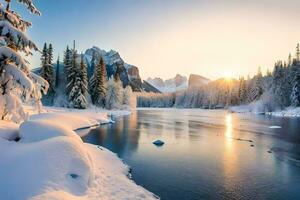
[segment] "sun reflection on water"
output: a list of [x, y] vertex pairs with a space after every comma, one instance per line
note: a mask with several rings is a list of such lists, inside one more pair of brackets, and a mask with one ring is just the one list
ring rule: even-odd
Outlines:
[[[227, 114], [225, 118], [225, 122], [226, 128], [224, 133], [225, 137], [224, 146], [223, 157], [224, 187], [225, 187], [227, 191], [233, 191], [237, 187], [238, 183], [235, 182], [233, 177], [235, 177], [238, 172], [238, 164], [236, 151], [235, 147], [235, 143], [233, 139], [233, 121], [232, 116], [231, 114]], [[240, 197], [238, 193], [233, 193], [235, 194], [231, 194], [239, 199]]]
[[232, 138], [232, 129], [233, 131], [232, 122], [232, 118], [231, 114], [227, 114], [225, 119], [226, 127], [225, 136], [228, 138]]

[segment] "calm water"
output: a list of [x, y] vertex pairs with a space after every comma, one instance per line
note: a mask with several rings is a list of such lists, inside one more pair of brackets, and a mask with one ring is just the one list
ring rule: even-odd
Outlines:
[[[156, 110], [139, 110], [128, 116], [117, 118], [115, 124], [103, 126], [92, 131], [82, 139], [87, 142], [104, 146], [114, 152], [132, 168], [133, 181], [161, 197], [162, 200], [189, 200], [214, 199], [300, 199], [300, 119], [294, 119], [278, 118], [260, 115], [232, 114], [222, 111], [211, 111], [196, 109], [188, 110], [164, 109]], [[156, 147], [151, 143], [158, 138], [167, 143], [161, 147]], [[269, 126], [281, 126], [281, 129], [273, 129]], [[247, 140], [252, 140], [252, 143]]]

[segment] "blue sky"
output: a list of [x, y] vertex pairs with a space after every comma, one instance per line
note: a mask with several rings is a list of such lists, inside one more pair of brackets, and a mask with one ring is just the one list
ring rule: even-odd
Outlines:
[[[296, 43], [300, 41], [299, 14], [298, 10], [300, 3], [295, 0], [280, 1], [276, 0], [259, 0], [248, 1], [226, 0], [101, 0], [35, 0], [36, 4], [43, 14], [39, 17], [28, 14], [22, 6], [16, 5], [12, 7], [23, 14], [24, 18], [33, 22], [33, 26], [28, 32], [29, 36], [42, 48], [44, 42], [51, 42], [55, 49], [55, 55], [61, 55], [67, 44], [72, 45], [72, 41], [76, 39], [78, 51], [83, 51], [89, 47], [96, 46], [106, 50], [113, 49], [119, 51], [124, 60], [139, 67], [143, 78], [158, 76], [164, 78], [172, 77], [177, 73], [188, 75], [193, 72], [213, 79], [228, 74], [236, 77], [240, 75], [254, 74], [259, 66], [264, 70], [271, 67], [276, 60], [286, 58], [289, 52], [294, 50]], [[39, 65], [39, 56], [35, 55], [32, 60], [33, 67]]]

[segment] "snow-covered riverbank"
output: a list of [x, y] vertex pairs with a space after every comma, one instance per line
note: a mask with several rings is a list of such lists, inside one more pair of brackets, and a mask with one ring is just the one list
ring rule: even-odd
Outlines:
[[254, 106], [248, 105], [244, 105], [240, 106], [235, 106], [231, 107], [228, 109], [230, 112], [239, 113], [248, 113], [259, 114], [263, 114], [280, 117], [300, 117], [300, 107], [289, 107], [283, 110], [280, 110], [271, 112], [267, 112], [262, 109], [256, 109], [252, 107]]
[[[19, 126], [9, 122], [0, 121], [0, 195], [0, 199], [55, 199], [59, 200], [64, 199], [157, 199], [154, 195], [143, 188], [137, 185], [127, 177], [128, 173], [128, 167], [114, 154], [105, 148], [89, 144], [83, 143], [81, 139], [74, 131], [76, 129], [110, 121], [109, 115], [123, 115], [131, 113], [126, 111], [85, 110], [79, 111], [56, 108], [46, 108], [49, 112], [40, 114], [31, 113], [30, 119]], [[18, 137], [21, 138], [18, 142], [13, 141]]]

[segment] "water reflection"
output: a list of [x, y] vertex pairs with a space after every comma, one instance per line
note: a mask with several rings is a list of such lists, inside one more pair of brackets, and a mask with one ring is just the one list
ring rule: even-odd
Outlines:
[[[232, 139], [232, 130], [233, 132], [232, 118], [231, 114], [227, 114], [225, 120], [226, 129], [225, 136], [229, 139]], [[231, 140], [227, 140], [229, 141]]]
[[233, 127], [232, 116], [231, 114], [227, 114], [225, 118], [225, 123], [226, 127], [225, 132], [224, 146], [223, 161], [224, 181], [224, 193], [220, 195], [227, 197], [228, 198], [237, 199], [241, 199], [240, 195], [234, 190], [239, 186], [235, 183], [234, 178], [237, 174], [236, 173], [238, 167], [236, 150], [235, 147], [235, 142], [233, 139]]
[[[171, 110], [165, 111], [160, 110], [156, 111], [142, 111], [134, 112], [129, 116], [117, 118], [115, 124], [103, 126], [90, 132], [83, 140], [90, 143], [101, 145], [118, 154], [133, 170], [133, 180], [158, 195], [163, 199], [181, 200], [202, 199], [296, 199], [300, 194], [300, 170], [299, 166], [289, 164], [289, 162], [295, 163], [295, 159], [300, 158], [299, 138], [300, 120], [280, 120], [266, 116], [252, 116], [229, 114], [223, 111], [181, 110]], [[162, 139], [166, 143], [161, 149], [156, 147], [151, 143], [157, 139]], [[273, 125], [278, 125], [284, 128], [277, 130], [268, 128]], [[250, 147], [249, 139], [253, 140], [254, 147]], [[272, 155], [266, 152], [272, 148]]]

